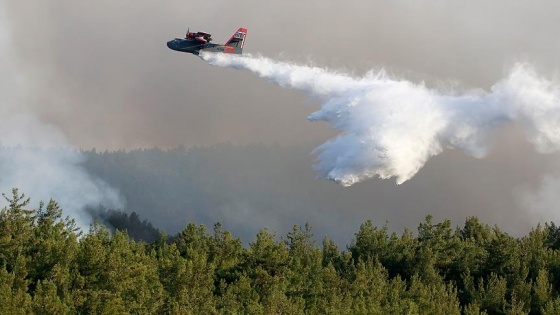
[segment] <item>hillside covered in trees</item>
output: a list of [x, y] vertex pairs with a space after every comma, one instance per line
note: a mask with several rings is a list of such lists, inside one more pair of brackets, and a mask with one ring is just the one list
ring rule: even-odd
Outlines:
[[[540, 213], [533, 207], [526, 209], [518, 198], [523, 196], [521, 186], [536, 187], [543, 167], [555, 164], [560, 156], [554, 155], [545, 157], [531, 155], [531, 146], [515, 152], [505, 151], [482, 160], [470, 158], [460, 153], [451, 151], [442, 154], [426, 165], [415, 178], [401, 185], [395, 185], [394, 180], [373, 180], [350, 187], [342, 188], [331, 182], [317, 179], [312, 167], [314, 156], [309, 153], [316, 144], [306, 144], [290, 146], [276, 145], [242, 145], [223, 144], [210, 147], [180, 147], [173, 149], [142, 149], [127, 151], [84, 151], [83, 167], [88, 173], [115, 188], [126, 202], [121, 210], [129, 214], [133, 212], [169, 234], [177, 234], [191, 221], [211, 226], [219, 221], [246, 244], [264, 226], [286, 235], [295, 222], [311, 222], [318, 239], [327, 234], [340, 245], [350, 243], [352, 235], [362, 222], [370, 219], [379, 223], [389, 222], [389, 230], [402, 232], [405, 227], [413, 227], [429, 213], [439, 220], [448, 219], [455, 224], [462, 224], [467, 216], [476, 216], [490, 225], [499, 224], [502, 229], [516, 236], [524, 235], [538, 222], [546, 222], [555, 218], [554, 213]], [[518, 164], [510, 158], [512, 154], [528, 156]], [[7, 186], [7, 192], [14, 186]]]
[[209, 232], [204, 225], [188, 224], [179, 234], [169, 237], [163, 234], [153, 243], [135, 242], [123, 231], [110, 232], [97, 223], [86, 233], [78, 231], [73, 221], [63, 216], [62, 210], [54, 200], [36, 209], [28, 209], [28, 200], [15, 189], [11, 196], [5, 196], [10, 205], [0, 211], [0, 314], [307, 314], [560, 314], [560, 228], [553, 224], [537, 226], [526, 236], [515, 238], [495, 227], [488, 226], [474, 217], [468, 218], [462, 227], [453, 228], [448, 220], [435, 223], [430, 216], [419, 224], [417, 233], [407, 230], [398, 235], [367, 221], [363, 223], [348, 246], [342, 249], [326, 236], [321, 245], [315, 244], [310, 225], [294, 226], [292, 231], [281, 237], [266, 229], [260, 230], [247, 247], [218, 223]]

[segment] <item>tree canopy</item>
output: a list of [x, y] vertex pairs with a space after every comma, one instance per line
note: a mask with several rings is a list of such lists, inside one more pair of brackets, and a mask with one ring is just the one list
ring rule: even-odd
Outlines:
[[[124, 230], [110, 230], [97, 222], [86, 232], [79, 231], [72, 219], [64, 217], [61, 209], [54, 199], [36, 209], [29, 209], [29, 200], [15, 188], [10, 196], [4, 196], [9, 205], [0, 211], [0, 314], [303, 314], [560, 314], [560, 228], [553, 223], [537, 226], [526, 236], [514, 237], [473, 217], [467, 218], [462, 227], [452, 227], [450, 221], [434, 222], [430, 216], [420, 223], [417, 232], [390, 233], [386, 226], [377, 226], [371, 221], [364, 222], [355, 234], [352, 242], [343, 249], [327, 237], [317, 245], [310, 224], [294, 225], [293, 230], [281, 238], [264, 227], [247, 246], [217, 223], [209, 231], [206, 226], [189, 223], [178, 235], [168, 236], [163, 233], [149, 242], [135, 240]], [[150, 226], [135, 214], [118, 218]]]

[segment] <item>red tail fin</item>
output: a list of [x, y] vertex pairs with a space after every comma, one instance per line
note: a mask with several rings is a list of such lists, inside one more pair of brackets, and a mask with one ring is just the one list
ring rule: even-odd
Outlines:
[[239, 28], [226, 43], [225, 46], [230, 46], [237, 47], [242, 49], [243, 48], [247, 32], [247, 28]]

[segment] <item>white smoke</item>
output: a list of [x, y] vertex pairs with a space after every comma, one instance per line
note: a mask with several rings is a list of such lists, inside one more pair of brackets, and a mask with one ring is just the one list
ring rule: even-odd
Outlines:
[[518, 203], [524, 207], [531, 214], [530, 218], [532, 225], [543, 221], [551, 221], [558, 222], [560, 219], [560, 214], [558, 211], [558, 193], [560, 189], [560, 177], [557, 175], [552, 175], [548, 174], [541, 177], [537, 187], [530, 187], [529, 185], [525, 185], [517, 187], [514, 195]]
[[[6, 21], [6, 15], [0, 3], [0, 73], [0, 192], [10, 196], [11, 188], [18, 188], [20, 192], [32, 198], [33, 206], [37, 206], [39, 201], [48, 202], [51, 198], [58, 202], [65, 214], [76, 220], [78, 226], [83, 229], [87, 229], [93, 218], [85, 211], [89, 207], [119, 208], [123, 206], [123, 201], [118, 192], [101, 180], [90, 175], [83, 167], [84, 155], [69, 145], [63, 132], [55, 126], [46, 123], [29, 110], [27, 105], [31, 101], [26, 96], [31, 88], [26, 81], [26, 75], [18, 65], [16, 56], [10, 49], [10, 32], [2, 21]], [[5, 205], [6, 201], [0, 200], [0, 204]]]
[[414, 176], [430, 158], [442, 152], [445, 148], [459, 149], [470, 155], [480, 158], [484, 157], [491, 147], [495, 132], [507, 123], [520, 123], [525, 130], [527, 137], [541, 154], [560, 150], [560, 91], [558, 85], [537, 76], [530, 66], [522, 64], [515, 65], [507, 78], [494, 85], [489, 91], [473, 90], [459, 93], [444, 92], [405, 80], [392, 79], [382, 71], [378, 73], [371, 72], [360, 78], [316, 67], [310, 67], [275, 61], [267, 58], [221, 54], [203, 54], [201, 58], [216, 66], [229, 67], [248, 70], [281, 86], [299, 90], [322, 103], [321, 109], [307, 117], [311, 121], [326, 121], [333, 129], [340, 130], [340, 134], [314, 150], [318, 155], [315, 167], [319, 177], [335, 181], [346, 187], [376, 176], [385, 179], [395, 177], [398, 185]]

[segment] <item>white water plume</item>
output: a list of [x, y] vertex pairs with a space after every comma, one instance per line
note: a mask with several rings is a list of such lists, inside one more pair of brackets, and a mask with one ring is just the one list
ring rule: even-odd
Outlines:
[[307, 117], [311, 121], [325, 121], [333, 128], [340, 131], [339, 135], [314, 149], [318, 156], [315, 167], [319, 177], [332, 180], [346, 187], [376, 176], [385, 179], [395, 177], [398, 185], [414, 176], [430, 158], [440, 153], [446, 148], [459, 149], [470, 155], [480, 158], [484, 157], [490, 149], [493, 136], [500, 127], [512, 122], [521, 124], [538, 152], [548, 153], [560, 150], [560, 85], [537, 76], [530, 66], [522, 64], [515, 65], [508, 76], [491, 87], [490, 91], [474, 90], [458, 93], [444, 92], [429, 88], [422, 84], [391, 78], [382, 71], [378, 73], [371, 72], [360, 78], [320, 68], [275, 61], [264, 57], [239, 56], [222, 54], [202, 54], [203, 59], [216, 66], [246, 69], [283, 87], [292, 88], [303, 92], [322, 103], [321, 109]]

